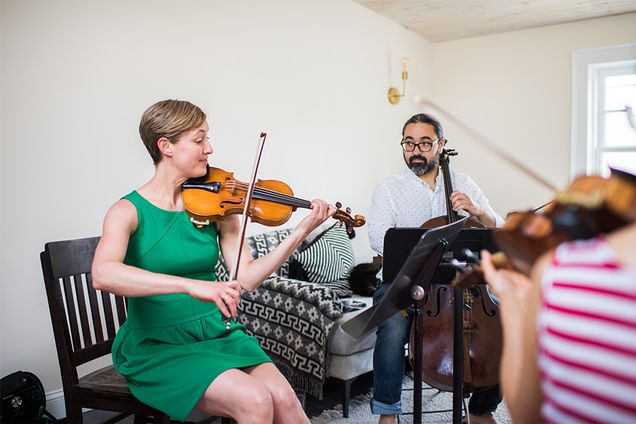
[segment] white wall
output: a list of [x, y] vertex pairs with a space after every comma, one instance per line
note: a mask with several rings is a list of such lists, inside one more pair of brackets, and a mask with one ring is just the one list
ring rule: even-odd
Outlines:
[[[431, 97], [441, 106], [521, 160], [529, 167], [549, 180], [559, 189], [564, 189], [569, 182], [571, 118], [571, 63], [573, 50], [636, 43], [636, 13], [534, 29], [435, 44], [433, 58], [433, 91]], [[474, 177], [499, 212], [503, 214], [513, 210], [521, 210], [542, 204], [552, 198], [552, 193], [486, 151], [456, 126], [447, 125], [447, 136], [451, 142], [448, 147], [457, 149], [460, 153], [450, 165]]]
[[[47, 241], [100, 235], [102, 218], [109, 205], [151, 176], [153, 167], [136, 131], [144, 108], [163, 98], [189, 99], [208, 113], [215, 153], [210, 162], [235, 173], [237, 177], [248, 180], [260, 131], [269, 132], [259, 176], [287, 181], [299, 197], [340, 201], [358, 213], [367, 214], [374, 183], [404, 166], [397, 147], [403, 122], [418, 109], [408, 102], [394, 107], [386, 100], [387, 88], [400, 82], [400, 60], [404, 55], [411, 59], [409, 87], [416, 92], [430, 89], [431, 43], [353, 2], [340, 0], [200, 1], [137, 0], [93, 1], [3, 0], [0, 4], [0, 48], [1, 231], [0, 376], [22, 369], [38, 374], [48, 393], [61, 385], [38, 255]], [[370, 260], [372, 255], [364, 228], [355, 240], [359, 262]], [[290, 226], [307, 212], [295, 213]]]
[[[260, 176], [288, 181], [299, 197], [339, 200], [358, 213], [367, 214], [374, 184], [404, 167], [397, 145], [403, 121], [422, 108], [404, 102], [394, 107], [385, 100], [388, 85], [399, 85], [400, 58], [411, 58], [409, 93], [427, 96], [522, 159], [561, 187], [567, 183], [569, 164], [571, 50], [636, 42], [636, 14], [628, 15], [434, 45], [348, 0], [195, 1], [140, 0], [88, 1], [5, 0], [0, 3], [0, 199], [0, 227], [2, 279], [0, 283], [0, 375], [22, 369], [37, 373], [49, 393], [61, 386], [38, 256], [47, 241], [99, 235], [104, 212], [117, 198], [143, 183], [152, 173], [152, 165], [138, 137], [136, 128], [143, 109], [162, 98], [190, 99], [208, 112], [215, 152], [211, 163], [236, 172], [237, 178], [248, 179], [259, 133], [269, 132]], [[474, 177], [501, 213], [546, 201], [552, 194], [485, 153], [453, 125], [447, 125], [447, 136], [460, 153], [451, 166]], [[371, 257], [365, 230], [355, 240], [359, 263]], [[304, 214], [299, 211], [288, 225], [292, 225]]]

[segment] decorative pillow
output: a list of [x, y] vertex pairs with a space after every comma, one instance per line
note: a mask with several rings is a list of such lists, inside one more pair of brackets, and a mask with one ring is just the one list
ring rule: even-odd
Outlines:
[[303, 272], [306, 276], [306, 281], [317, 283], [323, 283], [332, 282], [344, 279], [353, 266], [355, 259], [352, 244], [347, 234], [345, 227], [339, 223], [335, 223], [312, 241], [312, 242], [298, 251], [294, 256], [295, 261], [299, 264]]
[[[293, 230], [289, 228], [279, 229], [264, 233], [251, 236], [246, 238], [246, 243], [250, 249], [254, 259], [256, 259], [266, 255], [276, 248], [285, 238], [291, 234]], [[285, 261], [281, 267], [271, 275], [277, 275], [281, 277], [285, 277], [289, 276], [289, 261]]]
[[350, 285], [347, 279], [341, 279], [336, 281], [330, 282], [321, 283], [322, 287], [327, 287], [341, 299], [344, 298], [350, 297], [353, 295], [353, 291], [351, 290]]
[[292, 231], [292, 229], [287, 228], [283, 229], [278, 229], [264, 233], [253, 235], [249, 237], [246, 237], [246, 242], [251, 251], [253, 258], [259, 258], [269, 253], [277, 247]]
[[[266, 255], [278, 246], [292, 231], [292, 229], [278, 229], [269, 232], [246, 237], [245, 243], [249, 248], [253, 258], [256, 259]], [[216, 276], [218, 281], [228, 281], [230, 276], [228, 267], [220, 253], [219, 260], [215, 267]], [[280, 268], [271, 274], [286, 277], [289, 275], [289, 264], [287, 260]]]

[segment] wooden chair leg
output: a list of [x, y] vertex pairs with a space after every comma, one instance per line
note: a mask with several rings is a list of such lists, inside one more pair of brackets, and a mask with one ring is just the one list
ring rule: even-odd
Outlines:
[[82, 408], [74, 407], [67, 404], [66, 407], [66, 422], [70, 424], [81, 424], [83, 423], [83, 419]]

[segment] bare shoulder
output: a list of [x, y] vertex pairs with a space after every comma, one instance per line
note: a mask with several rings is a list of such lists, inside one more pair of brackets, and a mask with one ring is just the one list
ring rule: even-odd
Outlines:
[[125, 199], [121, 199], [112, 205], [106, 214], [104, 222], [104, 234], [108, 233], [108, 230], [127, 230], [131, 233], [135, 230], [138, 222], [137, 210], [131, 202]]
[[111, 206], [107, 212], [104, 220], [102, 234], [95, 253], [94, 266], [108, 260], [115, 260], [121, 262], [125, 255], [129, 239], [131, 235], [135, 230], [137, 226], [137, 212], [135, 207], [129, 200], [121, 199]]

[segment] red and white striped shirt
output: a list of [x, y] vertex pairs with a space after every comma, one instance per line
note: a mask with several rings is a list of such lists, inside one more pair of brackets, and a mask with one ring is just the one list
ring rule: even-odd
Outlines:
[[557, 248], [552, 261], [543, 274], [542, 283], [543, 307], [538, 316], [539, 365], [542, 381], [543, 404], [540, 412], [547, 423], [636, 423], [636, 272], [619, 264], [612, 249], [602, 237], [593, 240], [565, 243]]

